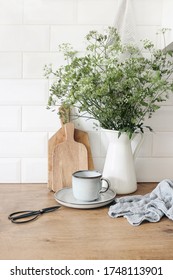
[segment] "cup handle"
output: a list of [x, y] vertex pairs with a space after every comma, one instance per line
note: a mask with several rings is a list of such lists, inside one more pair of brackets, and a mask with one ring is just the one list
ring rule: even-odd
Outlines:
[[99, 193], [103, 193], [107, 191], [110, 187], [110, 183], [109, 180], [103, 177], [102, 176], [101, 181], [103, 180], [107, 183], [107, 187], [106, 188], [102, 188]]

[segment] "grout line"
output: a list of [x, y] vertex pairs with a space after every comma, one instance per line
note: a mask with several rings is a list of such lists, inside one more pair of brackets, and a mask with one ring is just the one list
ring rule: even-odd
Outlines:
[[22, 25], [24, 25], [24, 16], [25, 4], [25, 0], [23, 0], [22, 5]]
[[20, 167], [19, 173], [20, 183], [22, 183], [22, 158], [20, 158], [19, 168]]
[[21, 104], [21, 121], [20, 126], [21, 124], [21, 130], [19, 131], [23, 132], [23, 106]]

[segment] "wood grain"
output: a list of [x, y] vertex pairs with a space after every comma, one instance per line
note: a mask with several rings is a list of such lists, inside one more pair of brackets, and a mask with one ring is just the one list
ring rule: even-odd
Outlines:
[[[35, 210], [54, 205], [56, 204], [52, 193], [47, 189], [45, 184], [0, 184], [0, 259], [14, 260], [23, 259], [27, 260], [32, 259], [46, 260], [47, 259], [62, 260], [77, 259], [96, 260], [138, 260], [142, 259], [151, 260], [173, 260], [173, 222], [164, 216], [159, 223], [151, 223], [147, 222], [138, 227], [134, 227], [129, 224], [126, 219], [122, 218], [113, 219], [108, 216], [108, 206], [96, 209], [82, 210], [63, 207], [56, 211], [43, 215], [35, 221], [27, 224], [17, 225], [11, 223], [7, 217], [11, 212], [29, 209]], [[150, 192], [158, 183], [139, 183], [137, 194], [144, 194]]]
[[94, 165], [91, 149], [90, 145], [89, 136], [87, 132], [80, 130], [75, 128], [74, 133], [74, 140], [84, 145], [85, 145], [86, 149], [87, 149], [88, 159], [88, 169], [90, 170], [94, 170]]
[[65, 139], [65, 133], [64, 128], [61, 128], [49, 139], [48, 144], [48, 185], [47, 185], [50, 190], [54, 189], [53, 188], [53, 161], [52, 159], [55, 147], [59, 144], [63, 142]]
[[72, 182], [72, 175], [75, 171], [82, 170], [87, 170], [88, 168], [88, 158], [87, 151], [86, 147], [82, 144], [75, 141], [74, 138], [74, 124], [72, 123], [68, 123], [63, 126], [65, 126], [65, 130], [66, 140], [55, 147], [53, 155], [53, 191], [57, 191], [62, 188], [71, 186]]
[[[54, 152], [55, 147], [66, 140], [65, 132], [65, 128], [64, 126], [58, 130], [49, 140], [48, 145], [48, 188], [51, 190], [53, 190], [53, 165], [52, 156]], [[84, 131], [80, 130], [79, 130], [75, 128], [74, 131], [74, 140], [79, 143], [84, 144], [87, 150], [88, 169], [91, 170], [95, 169], [94, 168], [94, 166], [91, 150], [88, 133]]]

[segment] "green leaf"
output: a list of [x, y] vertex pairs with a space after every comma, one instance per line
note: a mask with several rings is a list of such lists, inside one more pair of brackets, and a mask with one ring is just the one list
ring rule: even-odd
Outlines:
[[[120, 135], [123, 132], [127, 133], [130, 139], [136, 130], [144, 132], [143, 127], [146, 125], [142, 123], [147, 115], [150, 119], [154, 112], [160, 108], [160, 103], [165, 101], [173, 91], [173, 80], [169, 79], [173, 68], [172, 52], [169, 51], [165, 52], [155, 48], [153, 43], [147, 39], [142, 42], [142, 50], [147, 50], [147, 56], [146, 58], [136, 45], [132, 44], [122, 44], [120, 36], [114, 27], [109, 27], [103, 34], [95, 30], [91, 30], [86, 36], [86, 51], [81, 53], [77, 51], [68, 43], [64, 43], [59, 46], [59, 51], [64, 55], [65, 63], [54, 71], [52, 65], [45, 66], [44, 70], [47, 77], [51, 78], [53, 82], [50, 88], [50, 96], [48, 100], [48, 104], [49, 108], [61, 103], [65, 103], [69, 106], [77, 106], [80, 112], [79, 117], [82, 114], [89, 113], [91, 117], [98, 121], [103, 128], [118, 130]], [[151, 132], [152, 128], [146, 126]]]

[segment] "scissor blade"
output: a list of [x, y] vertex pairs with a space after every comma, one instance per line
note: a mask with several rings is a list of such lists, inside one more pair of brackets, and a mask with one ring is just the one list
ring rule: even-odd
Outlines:
[[46, 213], [54, 211], [60, 208], [62, 206], [59, 205], [54, 206], [45, 208], [44, 208], [41, 210], [39, 211], [42, 213]]

